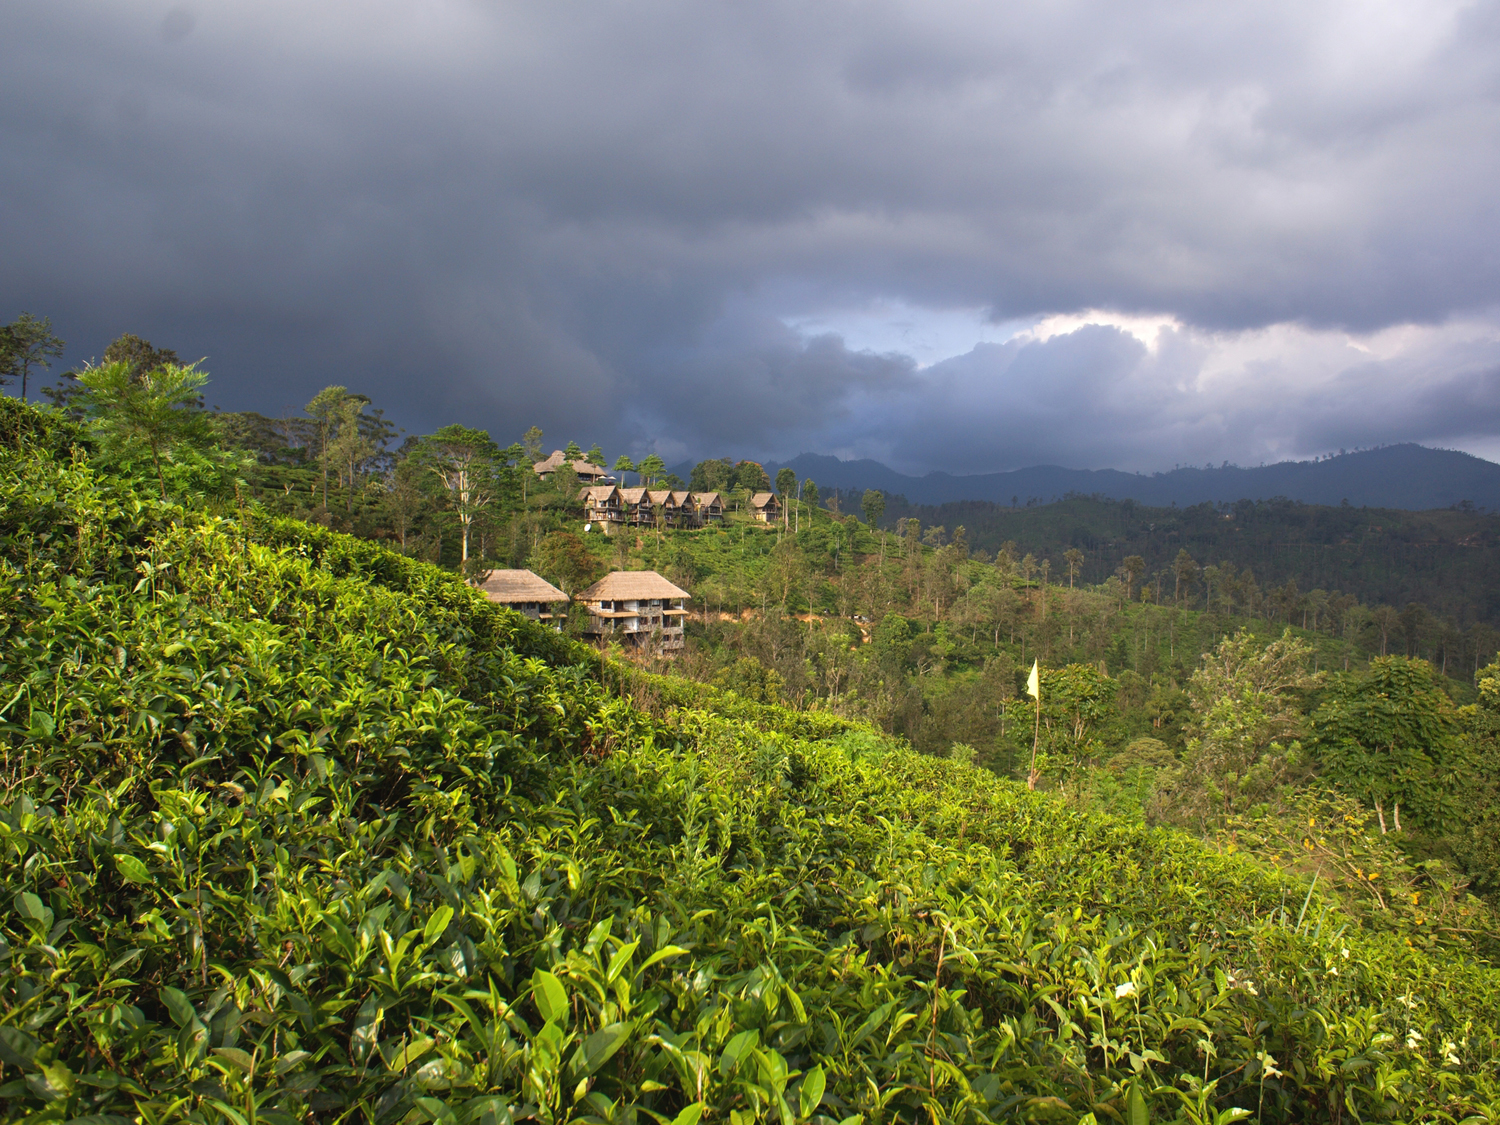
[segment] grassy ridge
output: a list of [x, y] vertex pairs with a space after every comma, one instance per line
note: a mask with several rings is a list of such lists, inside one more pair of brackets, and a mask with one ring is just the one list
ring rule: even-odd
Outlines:
[[482, 600], [453, 578], [357, 541], [284, 521], [223, 519], [174, 509], [93, 474], [59, 438], [12, 430], [0, 463], [0, 661], [5, 810], [0, 817], [0, 1101], [5, 1118], [235, 1121], [828, 1120], [1230, 1120], [1242, 1108], [1266, 1120], [1449, 1119], [1495, 1112], [1500, 975], [1452, 950], [1438, 956], [1343, 920], [1298, 884], [1180, 837], [1086, 817], [975, 769], [914, 755], [861, 725], [603, 668], [593, 654]]

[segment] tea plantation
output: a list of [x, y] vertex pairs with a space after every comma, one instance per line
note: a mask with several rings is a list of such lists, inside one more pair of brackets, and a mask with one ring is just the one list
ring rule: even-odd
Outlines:
[[248, 512], [231, 517], [162, 503], [150, 488], [98, 475], [74, 432], [6, 400], [0, 425], [0, 1112], [6, 1120], [101, 1122], [795, 1122], [1490, 1121], [1500, 1105], [1500, 974], [1464, 950], [1361, 929], [1302, 884], [1178, 836], [1082, 815], [975, 768], [918, 756], [859, 725], [633, 675], [481, 598], [454, 576], [358, 540]]

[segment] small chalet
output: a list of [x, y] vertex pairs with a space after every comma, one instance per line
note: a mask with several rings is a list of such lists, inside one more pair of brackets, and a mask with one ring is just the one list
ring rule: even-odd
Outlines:
[[781, 506], [775, 492], [758, 492], [751, 497], [749, 504], [752, 515], [761, 522], [769, 524], [779, 519], [781, 515]]
[[650, 504], [650, 512], [653, 523], [658, 506], [662, 510], [665, 526], [674, 528], [695, 526], [694, 511], [690, 503], [690, 493], [685, 491], [661, 490], [651, 490], [646, 494]]
[[640, 486], [619, 489], [625, 523], [630, 526], [649, 526], [654, 522], [647, 488]]
[[627, 507], [621, 495], [622, 490], [612, 484], [584, 486], [580, 493], [587, 523], [600, 525], [607, 535], [627, 523]]
[[680, 651], [684, 645], [684, 620], [688, 613], [685, 603], [691, 596], [654, 571], [617, 571], [609, 574], [579, 594], [577, 598], [587, 606], [589, 617], [586, 633], [600, 641], [616, 639], [627, 645], [663, 652]]
[[605, 469], [582, 460], [567, 461], [563, 450], [555, 450], [547, 459], [534, 463], [533, 468], [537, 475], [543, 479], [547, 479], [555, 472], [566, 465], [572, 468], [579, 480], [586, 484], [593, 484], [614, 481]]
[[691, 494], [692, 503], [697, 515], [697, 522], [699, 526], [706, 526], [713, 523], [722, 523], [724, 516], [724, 502], [719, 492], [699, 492]]
[[535, 620], [548, 621], [565, 615], [565, 608], [570, 599], [567, 594], [530, 571], [522, 569], [492, 570], [478, 588], [488, 600], [505, 605]]

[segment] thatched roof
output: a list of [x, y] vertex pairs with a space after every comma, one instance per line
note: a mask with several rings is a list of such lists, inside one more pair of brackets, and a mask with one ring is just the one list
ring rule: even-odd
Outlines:
[[568, 595], [531, 571], [523, 569], [505, 569], [491, 571], [489, 576], [478, 588], [489, 600], [504, 604], [539, 602], [548, 603], [569, 601]]
[[770, 492], [758, 492], [752, 496], [750, 503], [753, 508], [763, 508], [771, 506], [776, 506], [778, 502], [774, 493]]
[[587, 485], [580, 489], [579, 498], [583, 500], [593, 500], [597, 502], [606, 502], [612, 494], [618, 491], [616, 486], [609, 484], [601, 485]]
[[547, 459], [534, 463], [533, 468], [538, 475], [546, 476], [566, 466], [571, 467], [579, 477], [588, 480], [613, 479], [608, 477], [607, 470], [583, 460], [568, 461], [563, 450], [555, 450]]
[[640, 504], [647, 495], [647, 491], [644, 487], [636, 486], [635, 487], [623, 488], [620, 489], [620, 494], [623, 501], [630, 504], [636, 505]]
[[698, 505], [706, 507], [710, 506], [716, 503], [722, 506], [723, 499], [720, 493], [716, 491], [708, 492], [696, 492], [691, 494], [692, 502]]
[[648, 571], [616, 571], [609, 574], [579, 594], [578, 599], [582, 601], [603, 601], [690, 598], [690, 594], [670, 582], [656, 572]]

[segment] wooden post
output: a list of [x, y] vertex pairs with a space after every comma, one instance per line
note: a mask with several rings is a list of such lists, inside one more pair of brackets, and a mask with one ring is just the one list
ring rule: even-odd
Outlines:
[[1038, 777], [1036, 766], [1036, 758], [1039, 742], [1040, 706], [1040, 688], [1038, 688], [1036, 703], [1036, 711], [1034, 735], [1034, 742], [1027, 782], [1028, 790], [1035, 790]]

